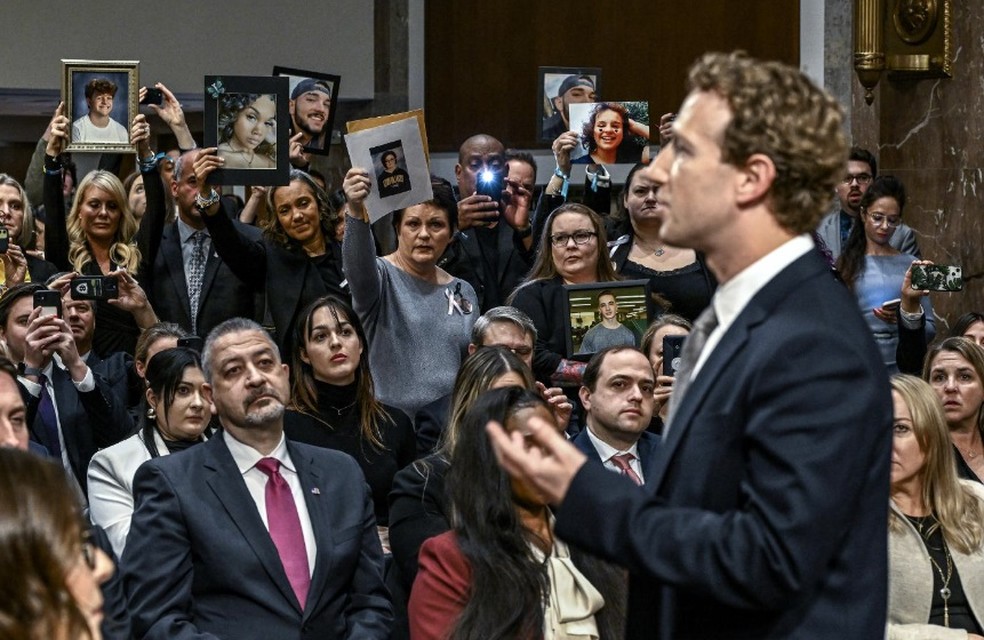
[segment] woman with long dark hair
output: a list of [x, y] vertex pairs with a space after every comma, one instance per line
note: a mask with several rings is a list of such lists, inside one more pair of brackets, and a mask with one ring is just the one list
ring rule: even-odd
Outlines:
[[889, 601], [887, 637], [891, 640], [922, 638], [965, 638], [982, 640], [984, 619], [984, 486], [958, 478], [954, 467], [947, 425], [932, 388], [915, 376], [899, 375], [892, 379], [894, 413], [889, 532]]
[[329, 296], [314, 301], [301, 313], [295, 329], [293, 364], [292, 406], [285, 416], [284, 431], [291, 440], [342, 451], [352, 456], [359, 463], [372, 493], [376, 519], [384, 549], [389, 551], [387, 498], [397, 472], [415, 459], [416, 447], [412, 423], [401, 410], [383, 404], [377, 399], [368, 356], [368, 342], [362, 325], [352, 308], [339, 297]]
[[110, 578], [113, 572], [113, 561], [92, 543], [76, 498], [61, 467], [34, 454], [16, 449], [0, 449], [0, 576], [0, 638], [31, 640], [100, 640], [104, 600], [99, 586]]
[[276, 167], [276, 117], [277, 113], [276, 96], [271, 94], [227, 93], [220, 96], [218, 103], [218, 116], [217, 123], [219, 128], [218, 155], [225, 160], [225, 169], [260, 169]]
[[138, 432], [129, 438], [96, 453], [91, 460], [88, 471], [88, 490], [90, 513], [93, 522], [106, 530], [117, 556], [122, 556], [134, 507], [132, 485], [137, 468], [149, 459], [182, 451], [205, 440], [211, 433], [210, 423], [212, 414], [203, 392], [204, 379], [199, 354], [187, 348], [174, 348], [159, 352], [150, 359], [145, 372], [147, 384], [146, 403]]
[[[876, 178], [862, 197], [859, 207], [859, 219], [854, 225], [836, 265], [840, 276], [857, 298], [861, 309], [890, 373], [898, 373], [896, 361], [900, 307], [906, 297], [912, 298], [910, 267], [917, 259], [894, 248], [889, 241], [901, 223], [906, 200], [904, 184], [893, 176], [887, 175]], [[926, 340], [931, 341], [935, 334], [935, 320], [932, 307], [928, 297], [922, 295], [921, 310], [926, 322]]]
[[267, 194], [267, 210], [271, 213], [262, 220], [263, 236], [258, 241], [249, 238], [233, 224], [228, 205], [207, 182], [207, 176], [222, 164], [220, 158], [207, 149], [197, 157], [193, 166], [199, 186], [198, 203], [216, 251], [230, 269], [242, 282], [255, 291], [264, 292], [274, 325], [277, 343], [284, 358], [289, 358], [296, 346], [292, 342], [300, 311], [313, 301], [326, 295], [335, 295], [347, 300], [348, 290], [342, 270], [341, 245], [333, 238], [337, 214], [330, 204], [327, 193], [305, 172], [291, 169], [288, 185], [271, 187]]
[[526, 430], [526, 422], [534, 417], [557, 427], [551, 409], [539, 395], [519, 387], [508, 387], [483, 394], [464, 417], [454, 451], [454, 462], [448, 474], [449, 496], [454, 515], [454, 529], [426, 541], [421, 549], [419, 570], [410, 599], [409, 616], [412, 639], [418, 640], [451, 638], [485, 640], [525, 638], [564, 639], [622, 638], [624, 579], [620, 572], [578, 554], [553, 535], [553, 519], [543, 495], [525, 483], [512, 480], [498, 465], [484, 426], [493, 420], [510, 432]]
[[660, 185], [645, 172], [646, 164], [638, 163], [629, 170], [619, 202], [618, 212], [612, 217], [616, 224], [612, 234], [618, 237], [607, 244], [609, 256], [619, 274], [627, 279], [648, 279], [654, 300], [662, 309], [682, 316], [692, 323], [709, 304], [718, 283], [701, 255], [691, 249], [672, 247], [661, 240], [660, 236], [662, 207], [657, 197]]

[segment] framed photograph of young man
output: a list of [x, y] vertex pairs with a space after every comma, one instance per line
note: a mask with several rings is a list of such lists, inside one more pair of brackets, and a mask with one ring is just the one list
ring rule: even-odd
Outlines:
[[601, 68], [560, 67], [539, 67], [537, 87], [539, 96], [537, 114], [537, 129], [540, 141], [551, 142], [564, 132], [569, 130], [569, 104], [595, 102], [601, 91]]
[[299, 132], [304, 134], [302, 141], [306, 152], [321, 155], [329, 154], [341, 76], [278, 66], [274, 66], [273, 75], [287, 77], [289, 82], [289, 94], [290, 132], [291, 138]]
[[289, 183], [288, 112], [289, 81], [286, 77], [230, 76], [206, 76], [204, 102], [204, 139], [206, 147], [217, 147], [217, 155], [225, 160], [223, 167], [209, 175], [209, 182], [215, 184], [252, 185], [285, 185]]
[[567, 310], [566, 317], [567, 358], [586, 361], [595, 353], [609, 347], [624, 345], [638, 347], [642, 336], [652, 319], [652, 310], [649, 301], [649, 279], [640, 279], [601, 283], [590, 283], [564, 286]]
[[69, 152], [133, 152], [134, 148], [129, 139], [129, 125], [137, 114], [138, 104], [138, 61], [63, 60], [62, 98], [71, 123], [68, 144], [65, 150]]

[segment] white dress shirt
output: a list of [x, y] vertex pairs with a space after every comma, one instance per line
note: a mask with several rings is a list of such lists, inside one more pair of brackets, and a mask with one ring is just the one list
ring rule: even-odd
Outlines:
[[642, 469], [642, 465], [639, 456], [637, 443], [633, 443], [632, 446], [624, 450], [619, 450], [604, 442], [595, 435], [589, 426], [586, 426], [589, 439], [602, 460], [605, 467], [617, 473], [622, 474], [622, 470], [613, 462], [612, 457], [619, 454], [629, 453], [634, 456], [629, 462], [629, 466], [638, 476], [644, 485], [645, 479]]
[[309, 573], [313, 574], [317, 551], [316, 542], [302, 486], [294, 464], [288, 453], [283, 434], [275, 449], [267, 456], [262, 455], [252, 447], [237, 440], [227, 431], [223, 431], [223, 438], [242, 476], [248, 490], [256, 506], [264, 526], [270, 531], [265, 500], [265, 491], [268, 475], [256, 468], [256, 463], [265, 457], [275, 458], [280, 461], [280, 473], [288, 484], [293, 495], [303, 534], [308, 561]]
[[709, 336], [694, 368], [691, 379], [694, 379], [708, 358], [729, 328], [755, 295], [778, 274], [795, 261], [816, 247], [809, 234], [803, 234], [790, 240], [747, 267], [725, 283], [719, 285], [711, 302], [719, 324]]

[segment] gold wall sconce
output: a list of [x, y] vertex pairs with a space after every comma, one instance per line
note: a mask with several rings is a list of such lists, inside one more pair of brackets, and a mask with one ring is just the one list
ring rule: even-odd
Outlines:
[[951, 77], [952, 67], [952, 0], [855, 0], [854, 65], [858, 78], [865, 90], [864, 99], [869, 106], [873, 101], [873, 90], [879, 81], [883, 72], [887, 71], [890, 78], [912, 78]]

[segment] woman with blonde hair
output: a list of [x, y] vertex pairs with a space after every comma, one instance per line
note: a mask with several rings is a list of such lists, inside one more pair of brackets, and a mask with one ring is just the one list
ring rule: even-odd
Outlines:
[[926, 355], [922, 378], [931, 384], [942, 406], [951, 439], [959, 477], [984, 483], [984, 349], [967, 339], [960, 337], [950, 337], [934, 345]]
[[[138, 223], [129, 205], [129, 199], [121, 181], [109, 171], [93, 170], [80, 181], [66, 219], [62, 187], [60, 155], [65, 145], [69, 120], [64, 114], [62, 104], [51, 122], [51, 133], [46, 149], [43, 199], [47, 216], [46, 233], [46, 257], [60, 270], [86, 276], [111, 276], [116, 278], [119, 294], [116, 298], [96, 300], [98, 320], [92, 348], [103, 357], [118, 350], [133, 354], [140, 330], [158, 321], [137, 279], [142, 254], [137, 245]], [[149, 147], [149, 128], [142, 114], [134, 119], [131, 138], [141, 158], [153, 157]], [[159, 240], [163, 228], [155, 230], [144, 229], [144, 237]]]
[[897, 375], [891, 380], [894, 411], [889, 528], [889, 593], [888, 638], [983, 638], [981, 622], [984, 610], [984, 486], [958, 479], [950, 449], [950, 439], [945, 417], [933, 389], [924, 381], [910, 375]]
[[100, 587], [112, 574], [112, 561], [89, 540], [87, 527], [63, 469], [30, 453], [14, 449], [0, 449], [0, 576], [0, 638], [35, 640], [100, 640], [103, 599]]

